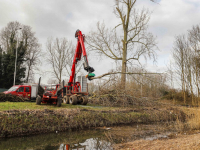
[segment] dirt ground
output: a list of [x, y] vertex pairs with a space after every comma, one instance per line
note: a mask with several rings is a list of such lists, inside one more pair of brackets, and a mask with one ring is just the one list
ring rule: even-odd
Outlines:
[[122, 144], [117, 144], [114, 146], [114, 150], [200, 150], [200, 133], [196, 134], [190, 135], [183, 135], [185, 134], [179, 135], [174, 135], [174, 137], [170, 139], [159, 139], [151, 141], [149, 140], [137, 140], [135, 141]]
[[0, 102], [10, 101], [11, 102], [22, 102], [29, 101], [29, 99], [21, 97], [19, 97], [15, 95], [8, 94], [0, 93]]

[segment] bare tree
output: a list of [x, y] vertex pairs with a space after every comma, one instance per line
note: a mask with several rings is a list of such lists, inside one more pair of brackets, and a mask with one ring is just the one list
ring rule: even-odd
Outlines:
[[46, 45], [47, 51], [49, 55], [49, 58], [48, 56], [47, 61], [51, 64], [53, 71], [53, 75], [58, 79], [59, 83], [61, 83], [61, 79], [64, 68], [66, 67], [69, 61], [68, 62], [70, 52], [73, 47], [71, 42], [64, 38], [61, 39], [57, 38], [55, 40], [52, 38], [48, 38]]
[[200, 46], [200, 29], [199, 25], [196, 25], [195, 27], [194, 25], [192, 29], [188, 31], [188, 38], [190, 45], [190, 47], [193, 53], [192, 61], [193, 71], [193, 77], [194, 83], [196, 87], [197, 91], [197, 99], [195, 103], [198, 103], [199, 102], [200, 92], [199, 86], [200, 82], [200, 58], [199, 60], [200, 56], [200, 52], [199, 54]]
[[194, 65], [192, 60], [193, 58], [193, 53], [190, 47], [189, 48], [189, 44], [187, 41], [186, 46], [187, 47], [185, 53], [187, 56], [185, 57], [186, 61], [185, 59], [186, 66], [185, 70], [186, 80], [186, 86], [188, 91], [190, 91], [191, 95], [192, 106], [193, 105], [195, 104], [194, 100], [193, 85], [193, 74], [192, 76], [193, 72], [192, 74], [193, 70], [193, 65]]
[[30, 75], [31, 71], [33, 75], [34, 70], [37, 69], [37, 66], [40, 61], [39, 62], [39, 57], [41, 53], [41, 47], [36, 37], [35, 38], [35, 34], [32, 30], [30, 26], [24, 25], [16, 21], [17, 22], [10, 22], [6, 27], [1, 30], [0, 37], [0, 42], [3, 49], [6, 53], [13, 53], [13, 52], [15, 49], [16, 48], [12, 46], [10, 40], [12, 39], [20, 42], [19, 47], [21, 46], [24, 50], [25, 48], [25, 61], [24, 65], [26, 66], [26, 77], [25, 82], [29, 82]]
[[42, 54], [41, 51], [41, 46], [38, 41], [36, 37], [34, 37], [34, 33], [31, 31], [31, 27], [29, 26], [24, 26], [22, 29], [22, 40], [25, 41], [25, 44], [28, 43], [25, 59], [26, 59], [27, 72], [26, 79], [25, 81], [28, 82], [31, 80], [33, 80], [33, 74], [34, 74], [33, 70], [38, 70], [37, 66], [40, 62], [40, 59], [39, 59]]
[[185, 75], [186, 69], [186, 56], [187, 56], [185, 52], [186, 52], [188, 47], [186, 39], [184, 35], [180, 35], [182, 36], [177, 36], [175, 41], [174, 43], [173, 54], [173, 58], [174, 58], [177, 70], [176, 73], [180, 76], [182, 88], [182, 91], [184, 99], [184, 104], [186, 101], [186, 79]]
[[[199, 89], [200, 79], [199, 81], [200, 73], [200, 58], [199, 60], [200, 55], [199, 51], [200, 45], [200, 29], [199, 25], [195, 25], [191, 30], [188, 30], [188, 34], [186, 35], [180, 35], [176, 37], [173, 50], [173, 59], [174, 57], [177, 72], [176, 72], [179, 76], [181, 83], [182, 91], [184, 100], [184, 104], [186, 102], [187, 98], [189, 98], [186, 94], [190, 94], [190, 98], [191, 101], [193, 105], [197, 105], [199, 102], [200, 91]], [[195, 94], [196, 92], [197, 96]], [[196, 90], [197, 92], [194, 91]]]
[[[142, 56], [146, 58], [151, 58], [156, 59], [155, 55], [155, 51], [156, 45], [155, 38], [152, 34], [147, 31], [148, 27], [148, 23], [150, 18], [150, 13], [147, 9], [143, 9], [140, 11], [135, 8], [136, 0], [116, 0], [116, 7], [114, 12], [116, 15], [116, 17], [120, 19], [120, 23], [113, 28], [115, 29], [110, 30], [106, 28], [104, 23], [97, 23], [97, 32], [91, 32], [90, 36], [87, 37], [87, 43], [93, 51], [94, 50], [104, 56], [105, 56], [117, 61], [121, 61], [121, 67], [122, 65], [121, 74], [121, 80], [122, 88], [125, 88], [126, 79], [127, 65], [128, 62], [139, 61], [140, 57]], [[117, 27], [122, 27], [123, 32], [117, 31]]]
[[16, 48], [12, 47], [11, 43], [13, 42], [9, 40], [13, 40], [18, 41], [16, 40], [17, 38], [17, 33], [20, 28], [21, 28], [21, 24], [18, 22], [10, 22], [6, 27], [2, 29], [0, 34], [1, 38], [0, 37], [1, 46], [4, 52], [9, 53], [13, 53], [15, 49]]

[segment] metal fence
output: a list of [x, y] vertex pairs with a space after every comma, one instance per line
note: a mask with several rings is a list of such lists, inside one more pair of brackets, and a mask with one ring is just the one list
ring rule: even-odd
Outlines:
[[1, 88], [0, 87], [0, 92], [4, 92], [5, 91], [9, 89]]

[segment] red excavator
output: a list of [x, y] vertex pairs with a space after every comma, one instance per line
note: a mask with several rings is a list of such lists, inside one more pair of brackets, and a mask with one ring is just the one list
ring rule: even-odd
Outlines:
[[40, 79], [39, 81], [38, 92], [38, 96], [36, 100], [36, 104], [40, 105], [42, 103], [50, 103], [57, 104], [58, 107], [60, 107], [63, 99], [64, 104], [65, 103], [74, 105], [78, 104], [85, 105], [88, 103], [88, 97], [87, 99], [88, 92], [82, 92], [80, 82], [76, 82], [76, 77], [75, 70], [77, 62], [81, 60], [82, 55], [83, 55], [84, 63], [83, 62], [84, 69], [89, 73], [85, 76], [90, 80], [92, 80], [92, 76], [93, 77], [96, 75], [92, 72], [94, 72], [94, 68], [90, 67], [88, 61], [86, 52], [84, 42], [85, 37], [80, 30], [77, 30], [75, 34], [75, 38], [77, 38], [77, 44], [75, 53], [73, 61], [73, 64], [71, 69], [71, 73], [69, 81], [67, 85], [64, 85], [64, 80], [63, 82], [60, 86], [60, 84], [56, 85], [56, 89], [52, 91], [44, 91], [40, 85]]

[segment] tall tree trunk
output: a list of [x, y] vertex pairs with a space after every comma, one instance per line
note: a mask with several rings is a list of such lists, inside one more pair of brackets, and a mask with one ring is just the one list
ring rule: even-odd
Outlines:
[[62, 70], [60, 70], [60, 75], [59, 80], [59, 84], [61, 84], [61, 82]]
[[31, 61], [30, 64], [28, 66], [28, 70], [26, 82], [28, 83], [29, 82], [29, 78], [31, 67]]
[[[121, 83], [122, 89], [125, 89], [126, 81], [126, 74], [121, 74]], [[126, 58], [127, 57], [123, 58], [122, 63], [122, 72], [125, 73], [126, 73], [126, 69], [127, 63], [126, 62]], [[126, 51], [122, 52], [125, 53], [125, 52]], [[123, 55], [125, 55], [124, 53]]]
[[122, 73], [123, 73], [125, 74], [121, 74], [121, 83], [122, 89], [125, 89], [126, 85], [125, 87], [126, 83], [126, 76], [125, 72], [126, 74], [127, 62], [127, 28], [129, 27], [125, 27], [124, 32], [123, 48], [123, 52], [122, 63]]
[[185, 78], [183, 73], [182, 82], [182, 93], [184, 100], [184, 105], [186, 102], [186, 97], [185, 90], [186, 92], [185, 87]]
[[190, 84], [190, 88], [192, 99], [192, 105], [195, 105], [196, 102], [194, 100], [193, 88], [192, 81], [192, 76], [191, 78], [192, 75], [190, 70], [190, 75], [189, 80]]

